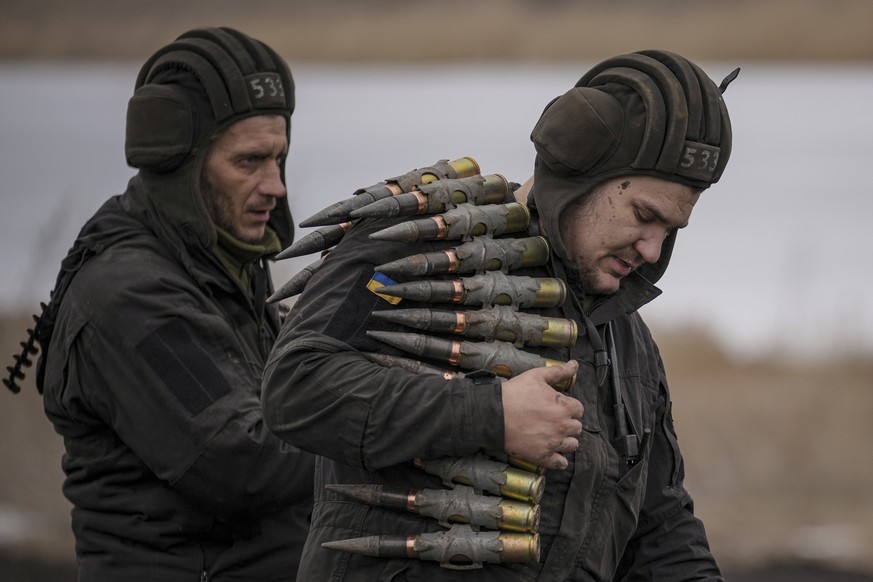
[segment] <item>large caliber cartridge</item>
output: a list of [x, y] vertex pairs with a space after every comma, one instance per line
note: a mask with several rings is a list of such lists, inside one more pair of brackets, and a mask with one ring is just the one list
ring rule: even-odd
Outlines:
[[453, 523], [467, 523], [476, 526], [507, 531], [536, 533], [538, 527], [540, 513], [539, 506], [494, 496], [477, 494], [471, 486], [457, 485], [452, 489], [436, 490], [432, 489], [410, 490], [394, 487], [368, 484], [340, 485], [327, 484], [324, 488], [370, 505], [415, 513], [434, 518], [444, 527], [448, 527]]
[[421, 302], [448, 303], [485, 306], [500, 305], [508, 305], [515, 309], [535, 307], [556, 307], [563, 303], [567, 294], [566, 284], [559, 278], [537, 278], [522, 276], [510, 276], [498, 271], [488, 271], [481, 274], [464, 278], [448, 280], [422, 280], [381, 287], [378, 291], [382, 294]]
[[483, 563], [534, 562], [539, 561], [540, 543], [538, 534], [508, 533], [493, 531], [475, 532], [470, 525], [456, 524], [448, 530], [405, 537], [380, 535], [327, 542], [322, 543], [322, 548], [349, 552], [374, 557], [396, 557], [438, 561], [443, 568], [466, 570], [481, 568]]
[[565, 363], [520, 350], [509, 343], [500, 341], [480, 342], [449, 340], [422, 334], [368, 330], [366, 335], [391, 346], [422, 357], [445, 362], [469, 370], [485, 370], [505, 378], [511, 378], [533, 368], [560, 365]]
[[473, 176], [479, 173], [478, 163], [472, 158], [464, 157], [452, 161], [441, 160], [428, 167], [416, 169], [404, 174], [356, 191], [353, 196], [336, 203], [320, 211], [311, 217], [301, 222], [300, 226], [307, 227], [338, 223], [348, 221], [350, 212], [378, 200], [411, 191], [414, 187], [443, 179], [452, 179]]
[[345, 222], [335, 225], [325, 226], [305, 235], [282, 251], [276, 255], [276, 260], [280, 260], [284, 259], [323, 251], [336, 245], [348, 231], [352, 227], [353, 222]]
[[396, 323], [417, 329], [443, 333], [450, 333], [487, 341], [499, 340], [513, 343], [517, 347], [526, 346], [568, 347], [575, 343], [578, 330], [576, 322], [568, 319], [548, 317], [513, 310], [506, 306], [498, 306], [476, 310], [441, 311], [426, 308], [376, 311], [371, 314], [376, 319]]
[[362, 352], [366, 357], [373, 362], [386, 367], [393, 367], [403, 369], [413, 373], [420, 374], [440, 375], [445, 379], [450, 379], [464, 377], [464, 373], [457, 371], [440, 369], [409, 358], [371, 352]]
[[483, 449], [483, 453], [487, 456], [497, 461], [506, 463], [512, 466], [532, 473], [544, 474], [547, 468], [537, 465], [536, 464], [508, 454], [504, 451], [500, 451], [491, 449]]
[[457, 458], [447, 457], [436, 459], [414, 459], [415, 465], [427, 472], [440, 477], [445, 485], [452, 487], [457, 484], [468, 485], [481, 492], [486, 492], [537, 505], [544, 494], [545, 480], [543, 475], [522, 470], [504, 463], [487, 458], [481, 454], [475, 455]]
[[548, 261], [549, 255], [548, 243], [542, 236], [517, 239], [494, 239], [486, 237], [480, 237], [456, 247], [440, 251], [412, 255], [375, 267], [376, 271], [382, 272], [390, 276], [415, 276], [450, 273], [464, 274], [495, 270], [499, 270], [505, 273], [511, 270], [542, 265]]
[[465, 178], [441, 180], [418, 186], [411, 191], [373, 202], [350, 213], [350, 218], [411, 216], [423, 214], [441, 213], [454, 206], [462, 204], [477, 205], [488, 205], [499, 204], [512, 200], [509, 183], [503, 176], [495, 174], [486, 176], [477, 175]]
[[321, 257], [303, 268], [281, 287], [277, 290], [267, 299], [267, 303], [273, 303], [296, 295], [302, 292], [306, 285], [324, 261], [324, 257]]
[[503, 204], [494, 204], [482, 206], [463, 204], [434, 216], [402, 222], [370, 234], [370, 239], [400, 242], [412, 242], [426, 240], [471, 240], [473, 236], [498, 236], [503, 234], [520, 232], [526, 229], [530, 222], [530, 212], [526, 206], [515, 202]]

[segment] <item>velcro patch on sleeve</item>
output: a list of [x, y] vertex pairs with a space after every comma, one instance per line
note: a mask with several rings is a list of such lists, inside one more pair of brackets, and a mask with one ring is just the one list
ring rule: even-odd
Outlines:
[[214, 361], [214, 357], [201, 347], [181, 320], [174, 319], [151, 333], [137, 345], [137, 349], [154, 372], [191, 416], [195, 416], [211, 404], [231, 391], [231, 386]]

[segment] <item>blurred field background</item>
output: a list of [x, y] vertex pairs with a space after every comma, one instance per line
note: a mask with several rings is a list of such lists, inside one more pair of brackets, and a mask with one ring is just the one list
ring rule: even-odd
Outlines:
[[430, 61], [488, 59], [533, 61], [606, 57], [626, 51], [631, 38], [636, 46], [659, 47], [669, 43], [677, 52], [693, 54], [700, 61], [725, 58], [807, 60], [869, 59], [873, 53], [873, 37], [870, 33], [873, 7], [867, 0], [503, 0], [209, 0], [135, 2], [128, 0], [1, 0], [0, 5], [0, 57], [33, 59], [56, 58], [142, 59], [186, 29], [203, 25], [230, 24], [268, 42], [273, 48], [293, 61]]
[[[0, 59], [9, 61], [84, 60], [140, 61], [187, 28], [204, 25], [231, 25], [265, 41], [294, 62], [418, 62], [465, 61], [540, 62], [603, 58], [636, 47], [665, 45], [701, 60], [819, 61], [824, 62], [873, 61], [873, 3], [865, 0], [650, 0], [646, 1], [494, 0], [441, 1], [381, 0], [219, 0], [130, 2], [123, 0], [0, 0]], [[873, 354], [856, 353], [845, 359], [799, 361], [775, 350], [740, 360], [703, 331], [691, 329], [658, 334], [673, 392], [676, 422], [687, 465], [687, 484], [707, 525], [713, 549], [731, 581], [873, 580]], [[0, 391], [0, 581], [75, 580], [68, 505], [60, 493], [62, 444], [41, 412], [41, 403], [29, 375], [19, 396]], [[1, 313], [0, 318], [0, 362], [6, 367], [32, 321], [27, 313]]]

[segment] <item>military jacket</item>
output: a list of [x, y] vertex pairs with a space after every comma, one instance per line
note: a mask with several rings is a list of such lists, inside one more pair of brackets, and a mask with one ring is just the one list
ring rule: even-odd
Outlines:
[[[488, 581], [721, 580], [701, 523], [693, 514], [692, 500], [683, 486], [683, 463], [671, 417], [671, 403], [664, 368], [656, 345], [636, 309], [654, 297], [659, 291], [637, 274], [626, 279], [620, 292], [595, 304], [589, 318], [603, 340], [607, 324], [611, 326], [617, 357], [610, 368], [617, 373], [630, 427], [639, 440], [639, 456], [634, 464], [627, 463], [615, 446], [616, 431], [610, 379], [598, 384], [590, 338], [572, 301], [542, 313], [575, 319], [580, 324], [579, 338], [571, 348], [537, 348], [540, 354], [559, 360], [578, 358], [581, 365], [571, 392], [585, 407], [580, 448], [569, 456], [569, 469], [547, 472], [540, 527], [541, 555], [540, 562], [488, 564], [477, 570], [449, 570], [432, 561], [369, 557], [323, 548], [323, 542], [374, 535], [408, 536], [441, 529], [436, 521], [410, 513], [365, 505], [324, 489], [326, 484], [376, 484], [420, 490], [442, 487], [440, 479], [413, 466], [412, 459], [466, 456], [483, 449], [502, 450], [504, 438], [500, 380], [492, 375], [473, 374], [452, 379], [374, 364], [364, 352], [400, 353], [366, 335], [366, 330], [410, 331], [371, 317], [375, 311], [424, 306], [406, 300], [395, 306], [369, 289], [375, 266], [412, 254], [446, 248], [447, 242], [400, 243], [370, 241], [369, 234], [395, 223], [397, 219], [369, 219], [358, 222], [328, 255], [295, 304], [281, 332], [267, 366], [264, 387], [265, 419], [273, 431], [291, 444], [320, 455], [316, 464], [315, 509], [300, 569], [302, 579], [344, 581], [406, 580], [410, 581], [465, 580]], [[546, 265], [518, 273], [530, 276], [564, 276]]]
[[259, 379], [279, 325], [275, 306], [264, 307], [269, 274], [253, 266], [254, 298], [247, 297], [190, 229], [169, 224], [145, 194], [146, 186], [136, 176], [125, 194], [109, 199], [84, 228], [64, 262], [49, 312], [44, 315], [40, 377], [46, 413], [64, 440], [64, 493], [71, 502], [80, 580], [174, 581], [231, 580], [294, 580], [310, 513], [313, 458], [270, 434], [262, 419]]

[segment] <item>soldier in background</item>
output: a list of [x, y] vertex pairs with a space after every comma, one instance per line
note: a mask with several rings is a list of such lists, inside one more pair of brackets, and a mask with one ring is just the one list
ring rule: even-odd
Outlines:
[[312, 457], [275, 437], [263, 424], [259, 386], [266, 359], [280, 326], [278, 309], [264, 301], [273, 290], [266, 262], [293, 239], [293, 223], [286, 197], [284, 169], [294, 102], [294, 83], [286, 63], [266, 45], [230, 28], [193, 29], [156, 52], [142, 67], [128, 109], [125, 151], [129, 165], [139, 170], [123, 194], [110, 198], [86, 224], [63, 262], [53, 295], [36, 329], [42, 352], [36, 384], [43, 393], [46, 413], [66, 443], [64, 495], [70, 500], [80, 580], [175, 581], [237, 580], [294, 581], [312, 504]]
[[[731, 152], [731, 127], [721, 88], [688, 59], [665, 51], [644, 51], [607, 59], [585, 74], [574, 88], [549, 103], [531, 134], [537, 153], [532, 182], [514, 189], [515, 204], [530, 214], [522, 229], [506, 229], [511, 220], [474, 219], [459, 243], [447, 241], [461, 206], [409, 223], [392, 216], [405, 213], [409, 194], [393, 197], [384, 215], [355, 209], [349, 231], [320, 264], [290, 313], [269, 361], [264, 382], [265, 419], [272, 430], [289, 443], [316, 454], [316, 505], [300, 572], [306, 580], [671, 580], [722, 580], [683, 482], [684, 467], [672, 421], [670, 392], [658, 349], [637, 310], [660, 294], [655, 285], [667, 267], [678, 230], [687, 225], [702, 192], [721, 177]], [[429, 197], [439, 181], [410, 192], [429, 213]], [[458, 338], [482, 323], [481, 343]]]

